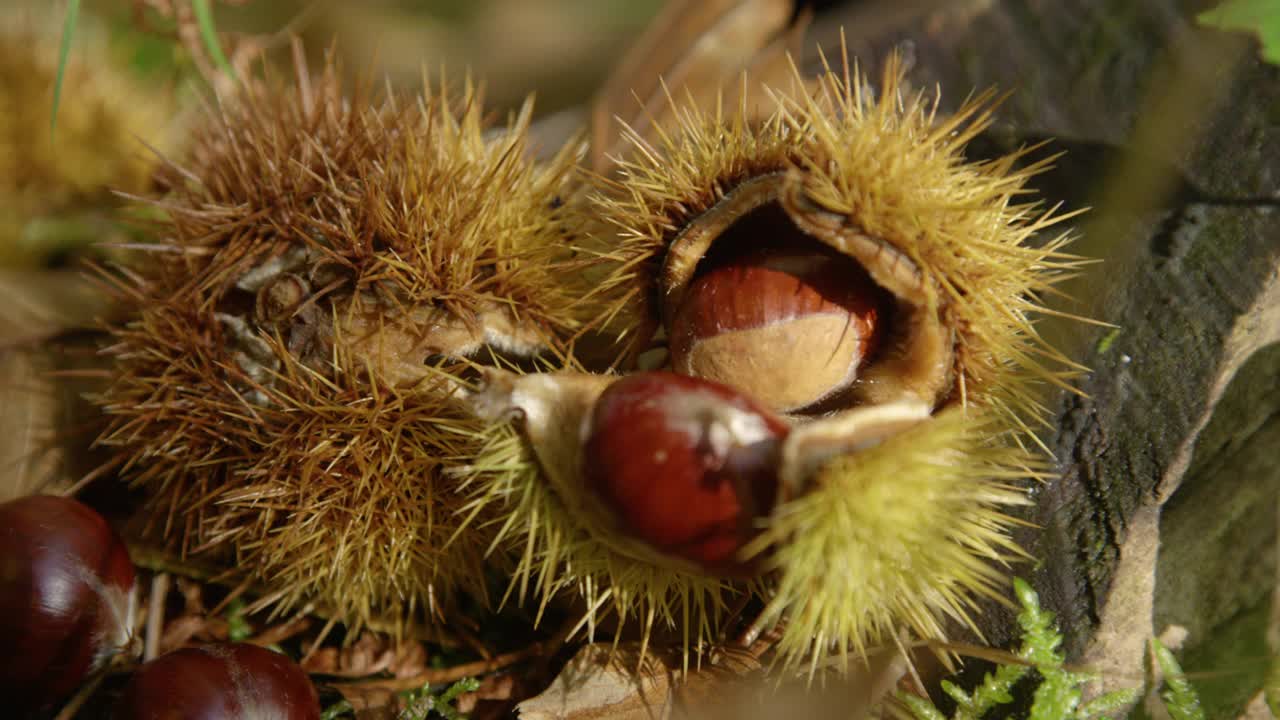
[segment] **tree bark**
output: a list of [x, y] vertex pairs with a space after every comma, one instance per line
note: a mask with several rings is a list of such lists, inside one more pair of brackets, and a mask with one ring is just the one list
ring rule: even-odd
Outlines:
[[[851, 2], [819, 16], [813, 33], [831, 56], [844, 26], [851, 55], [874, 69], [893, 48], [904, 50], [913, 64], [909, 77], [920, 88], [942, 87], [944, 109], [957, 107], [971, 90], [993, 85], [1012, 92], [977, 151], [990, 154], [1049, 137], [1057, 138], [1045, 151], [1067, 150], [1055, 169], [1033, 181], [1049, 201], [1096, 208], [1078, 220], [1075, 251], [1104, 261], [1067, 290], [1079, 301], [1063, 309], [1114, 324], [1114, 328], [1049, 323], [1045, 331], [1091, 370], [1077, 385], [1083, 393], [1053, 397], [1054, 427], [1043, 436], [1058, 461], [1058, 477], [1039, 488], [1029, 518], [1039, 527], [1020, 538], [1039, 562], [1023, 569], [1062, 624], [1070, 657], [1112, 675], [1115, 686], [1136, 684], [1146, 640], [1173, 624], [1187, 629], [1187, 657], [1223, 657], [1209, 649], [1218, 636], [1243, 636], [1265, 655], [1260, 629], [1276, 584], [1277, 499], [1280, 495], [1280, 191], [1280, 68], [1264, 64], [1252, 39], [1199, 27], [1194, 16], [1206, 3], [1147, 0], [1128, 2], [1009, 0], [1005, 2], [899, 3], [895, 24], [864, 22], [881, 3]], [[996, 611], [984, 629], [990, 642], [1008, 642], [1013, 631], [1010, 613]], [[1237, 687], [1220, 711], [1237, 714], [1250, 693]], [[1259, 632], [1236, 632], [1248, 618], [1263, 619]]]

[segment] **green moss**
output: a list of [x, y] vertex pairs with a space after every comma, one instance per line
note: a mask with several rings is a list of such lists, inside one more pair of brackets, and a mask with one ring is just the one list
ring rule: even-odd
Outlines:
[[[902, 693], [896, 697], [904, 710], [917, 720], [978, 720], [985, 717], [1026, 717], [1032, 720], [1083, 720], [1115, 716], [1133, 706], [1143, 692], [1137, 687], [1110, 692], [1086, 703], [1082, 702], [1084, 688], [1098, 678], [1091, 674], [1066, 669], [1060, 648], [1062, 637], [1056, 628], [1053, 615], [1041, 608], [1037, 595], [1025, 581], [1018, 579], [1014, 581], [1015, 591], [1022, 608], [1017, 620], [1022, 631], [1021, 644], [1015, 655], [1026, 664], [1014, 662], [1002, 664], [971, 692], [945, 680], [940, 687], [956, 704], [956, 710], [949, 718], [927, 699]], [[1234, 717], [1238, 715], [1218, 712], [1213, 699], [1202, 695], [1202, 686], [1189, 680], [1172, 653], [1156, 640], [1152, 640], [1152, 651], [1164, 674], [1165, 682], [1160, 695], [1172, 720], [1203, 720], [1207, 717]], [[1040, 675], [1029, 706], [1024, 712], [1009, 712], [1015, 702], [1014, 685], [1034, 670]], [[1242, 630], [1260, 638], [1265, 634], [1255, 628]], [[1134, 667], [1134, 677], [1143, 675], [1143, 667]], [[1264, 675], [1267, 667], [1263, 662], [1257, 670]]]

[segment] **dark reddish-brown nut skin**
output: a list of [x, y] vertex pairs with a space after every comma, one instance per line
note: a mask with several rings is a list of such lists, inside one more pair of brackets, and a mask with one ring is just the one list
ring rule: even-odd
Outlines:
[[0, 504], [0, 694], [7, 708], [28, 711], [47, 707], [64, 700], [94, 671], [122, 649], [132, 629], [130, 596], [134, 593], [135, 573], [124, 543], [100, 514], [74, 499], [37, 494]]
[[788, 431], [787, 424], [739, 392], [717, 383], [666, 372], [646, 372], [625, 377], [608, 386], [596, 402], [585, 447], [584, 474], [588, 489], [612, 512], [620, 529], [659, 551], [695, 563], [713, 574], [746, 575], [754, 569], [739, 560], [739, 550], [758, 533], [758, 521], [772, 510], [778, 489], [777, 466], [779, 446]]
[[819, 402], [851, 386], [862, 363], [875, 353], [883, 334], [884, 314], [891, 300], [852, 259], [834, 252], [815, 249], [772, 249], [755, 251], [711, 268], [692, 281], [671, 320], [670, 347], [675, 371], [722, 382], [749, 393], [765, 406], [776, 411], [795, 411]]
[[245, 718], [279, 720], [313, 720], [321, 717], [318, 696], [306, 673], [286, 656], [249, 643], [222, 643], [176, 650], [145, 664], [133, 675], [115, 709], [115, 720], [236, 720]]

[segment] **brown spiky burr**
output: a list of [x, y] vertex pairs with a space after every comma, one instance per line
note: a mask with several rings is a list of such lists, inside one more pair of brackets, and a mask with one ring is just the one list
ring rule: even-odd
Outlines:
[[519, 363], [559, 353], [581, 322], [576, 299], [555, 280], [579, 268], [565, 242], [558, 194], [577, 153], [572, 145], [540, 167], [527, 160], [528, 104], [502, 128], [487, 127], [478, 93], [468, 81], [457, 96], [427, 84], [419, 97], [375, 96], [362, 87], [346, 93], [331, 62], [316, 78], [299, 66], [294, 82], [252, 81], [240, 95], [211, 104], [186, 153], [161, 170], [168, 192], [150, 203], [162, 213], [151, 252], [136, 258], [114, 282], [136, 311], [131, 322], [112, 328], [113, 384], [96, 399], [111, 421], [98, 443], [115, 450], [122, 476], [146, 493], [150, 525], [184, 553], [208, 555], [264, 588], [263, 603], [286, 609], [313, 603], [356, 625], [373, 620], [398, 627], [442, 614], [460, 590], [483, 596], [484, 533], [459, 532], [463, 499], [445, 465], [473, 455], [482, 442], [480, 422], [459, 406], [455, 395], [469, 367], [499, 358]]

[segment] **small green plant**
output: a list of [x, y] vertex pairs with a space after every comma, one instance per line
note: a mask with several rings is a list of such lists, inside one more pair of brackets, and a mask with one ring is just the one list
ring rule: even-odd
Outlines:
[[230, 602], [224, 614], [228, 625], [228, 639], [232, 642], [242, 642], [253, 636], [254, 629], [245, 616], [245, 605], [242, 600], [237, 599]]
[[1219, 5], [1198, 15], [1196, 20], [1202, 25], [1226, 31], [1242, 31], [1255, 33], [1262, 43], [1261, 56], [1265, 61], [1280, 65], [1280, 4], [1272, 0], [1224, 0]]
[[[1013, 703], [1013, 686], [1035, 669], [1041, 679], [1034, 693], [1028, 715], [1031, 720], [1086, 720], [1126, 712], [1142, 695], [1141, 688], [1125, 689], [1111, 692], [1083, 703], [1083, 688], [1096, 678], [1093, 674], [1066, 669], [1059, 647], [1063, 638], [1056, 628], [1053, 614], [1041, 608], [1037, 594], [1025, 580], [1015, 579], [1014, 584], [1015, 593], [1022, 607], [1018, 622], [1022, 632], [1021, 645], [1015, 654], [1023, 663], [1006, 663], [986, 675], [982, 683], [970, 693], [952, 682], [943, 681], [941, 688], [957, 705], [949, 720], [978, 720], [999, 706]], [[1164, 675], [1164, 688], [1161, 697], [1172, 720], [1204, 720], [1205, 716], [1198, 697], [1171, 652], [1157, 640], [1152, 640], [1152, 652]], [[926, 698], [900, 692], [898, 699], [917, 720], [948, 720], [947, 716]]]
[[[462, 694], [476, 691], [480, 686], [479, 680], [474, 678], [466, 678], [452, 684], [438, 694], [434, 693], [429, 682], [416, 689], [399, 693], [403, 708], [396, 720], [427, 720], [433, 713], [448, 720], [465, 720], [466, 716], [459, 712], [452, 704]], [[320, 716], [322, 720], [337, 720], [348, 717], [355, 717], [353, 705], [346, 700], [340, 700], [325, 708]]]
[[479, 688], [481, 682], [474, 678], [466, 678], [454, 683], [438, 695], [433, 694], [429, 684], [424, 684], [421, 688], [402, 694], [405, 709], [398, 715], [398, 720], [426, 720], [432, 711], [449, 720], [461, 720], [465, 717], [453, 707], [454, 700], [463, 693], [473, 692]]

